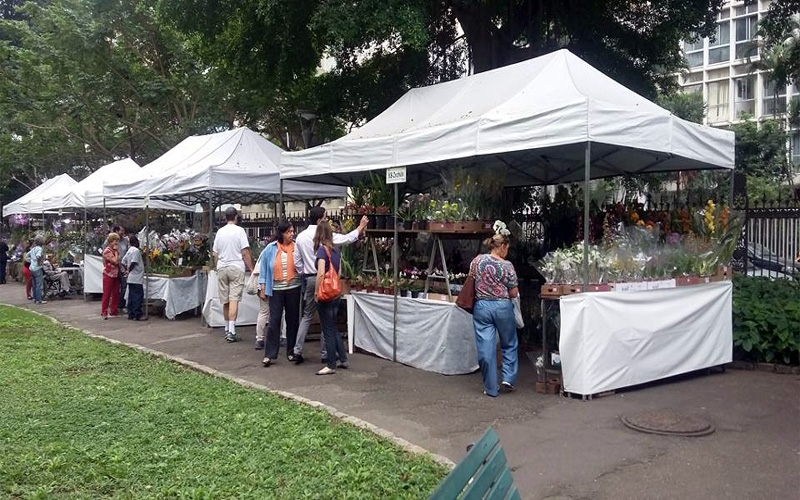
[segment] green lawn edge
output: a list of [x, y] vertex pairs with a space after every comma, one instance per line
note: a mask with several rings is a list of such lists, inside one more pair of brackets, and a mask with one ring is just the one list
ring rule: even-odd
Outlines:
[[0, 305], [0, 477], [0, 495], [15, 498], [425, 498], [447, 473], [447, 468], [427, 456], [408, 452], [383, 437], [333, 417], [330, 413], [263, 391], [246, 387], [128, 347], [105, 342], [31, 312]]

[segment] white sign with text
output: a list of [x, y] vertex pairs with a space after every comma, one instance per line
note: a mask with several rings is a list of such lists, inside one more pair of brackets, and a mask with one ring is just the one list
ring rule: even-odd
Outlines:
[[406, 167], [395, 167], [386, 169], [386, 184], [406, 183]]

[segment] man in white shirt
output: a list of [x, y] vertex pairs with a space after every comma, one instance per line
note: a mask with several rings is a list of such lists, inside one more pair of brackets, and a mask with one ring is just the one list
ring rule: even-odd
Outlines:
[[[304, 289], [303, 296], [303, 315], [300, 322], [294, 352], [295, 363], [299, 364], [304, 361], [302, 354], [306, 337], [314, 314], [317, 310], [317, 304], [315, 298], [315, 287], [317, 268], [313, 241], [319, 221], [327, 220], [326, 211], [322, 206], [312, 207], [309, 213], [309, 226], [296, 236], [294, 255], [294, 261], [297, 274], [301, 277]], [[363, 216], [358, 227], [349, 233], [345, 234], [333, 233], [333, 243], [338, 246], [350, 244], [358, 240], [365, 230], [368, 223], [368, 218]], [[326, 358], [326, 351], [323, 343], [321, 352], [322, 358]]]
[[235, 324], [238, 313], [238, 304], [241, 299], [245, 280], [245, 271], [254, 269], [250, 252], [249, 243], [245, 230], [237, 225], [238, 211], [233, 207], [228, 207], [225, 212], [227, 224], [217, 231], [213, 245], [213, 255], [216, 263], [215, 267], [217, 272], [219, 299], [223, 306], [223, 314], [225, 322], [225, 339], [229, 342], [234, 342], [238, 340], [235, 330]]
[[123, 268], [127, 271], [127, 312], [129, 320], [144, 321], [147, 319], [142, 310], [144, 294], [143, 288], [144, 272], [144, 267], [142, 255], [139, 246], [138, 238], [134, 235], [129, 238], [129, 248], [122, 259], [121, 263]]

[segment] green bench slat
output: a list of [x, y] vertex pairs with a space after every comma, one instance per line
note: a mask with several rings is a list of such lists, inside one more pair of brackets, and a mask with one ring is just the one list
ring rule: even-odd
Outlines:
[[507, 462], [505, 454], [502, 448], [498, 446], [497, 448], [493, 450], [484, 467], [476, 473], [472, 482], [467, 488], [463, 497], [464, 500], [479, 500], [483, 498], [504, 470], [507, 470], [506, 464]]
[[490, 427], [430, 496], [428, 500], [452, 500], [460, 498], [464, 500], [486, 499], [491, 500], [520, 500], [519, 491], [513, 485], [513, 477], [507, 466], [507, 459], [495, 431]]
[[513, 478], [509, 469], [505, 468], [502, 473], [486, 496], [486, 500], [505, 500], [507, 495], [512, 489], [516, 492], [516, 488], [513, 488]]
[[489, 428], [461, 461], [456, 466], [445, 479], [437, 488], [429, 498], [432, 500], [443, 500], [456, 499], [468, 482], [474, 475], [482, 465], [489, 454], [499, 443], [499, 439], [496, 433], [493, 429]]

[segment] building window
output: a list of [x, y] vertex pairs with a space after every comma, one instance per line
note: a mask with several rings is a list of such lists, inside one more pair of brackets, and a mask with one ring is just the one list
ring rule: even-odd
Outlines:
[[751, 2], [745, 2], [745, 5], [740, 6], [735, 8], [734, 12], [735, 12], [734, 16], [740, 16], [744, 15], [758, 12], [758, 1]]
[[777, 88], [777, 93], [774, 81], [764, 79], [764, 89], [762, 103], [762, 115], [776, 115], [785, 113], [787, 109], [786, 87]]
[[758, 55], [758, 48], [755, 39], [757, 29], [758, 15], [735, 19], [735, 38], [736, 42], [735, 49], [735, 58], [740, 59]]
[[729, 121], [729, 80], [708, 83], [708, 109], [707, 118], [709, 123], [715, 123]]
[[791, 160], [793, 168], [794, 173], [800, 173], [800, 131], [795, 131], [791, 137]]
[[709, 38], [709, 64], [712, 64], [730, 61], [730, 23], [726, 21], [725, 22], [717, 24], [716, 31], [713, 41]]
[[698, 67], [703, 66], [704, 62], [703, 47], [704, 40], [700, 38], [694, 42], [684, 42], [684, 52], [688, 67]]
[[746, 113], [750, 115], [755, 115], [755, 89], [756, 81], [755, 76], [749, 76], [747, 77], [739, 78], [735, 80], [735, 87], [736, 91], [735, 95], [734, 116], [738, 119], [742, 113]]
[[702, 84], [695, 84], [691, 85], [688, 85], [684, 87], [683, 88], [683, 92], [688, 94], [692, 94], [696, 93], [702, 95]]

